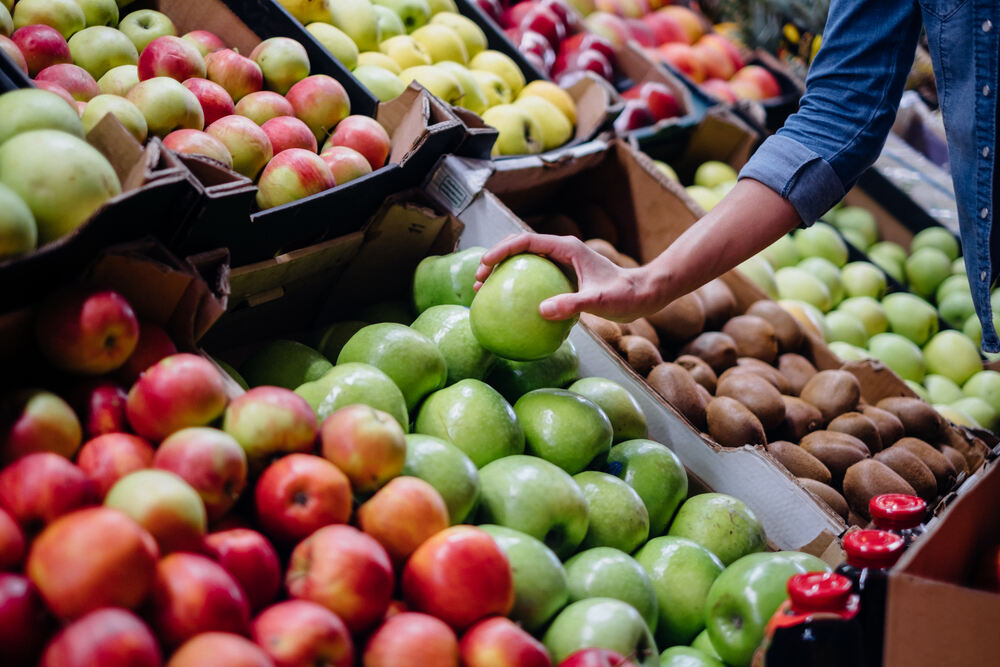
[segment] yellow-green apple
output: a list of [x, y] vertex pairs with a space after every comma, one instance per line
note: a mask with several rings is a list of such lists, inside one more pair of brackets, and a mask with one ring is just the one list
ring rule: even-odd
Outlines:
[[453, 526], [432, 536], [415, 551], [407, 562], [402, 575], [402, 585], [406, 601], [411, 608], [434, 615], [459, 631], [466, 629], [482, 618], [496, 614], [505, 615], [513, 608], [514, 592], [510, 563], [490, 534], [471, 526]]
[[258, 125], [263, 125], [266, 121], [279, 116], [294, 116], [295, 114], [290, 102], [281, 95], [270, 91], [259, 91], [245, 96], [235, 106], [235, 113], [248, 118]]
[[109, 667], [160, 667], [162, 663], [160, 649], [156, 639], [149, 627], [133, 613], [124, 609], [106, 608], [93, 611], [67, 625], [46, 646], [39, 667], [86, 667], [97, 663]]
[[470, 74], [477, 82], [485, 97], [487, 104], [487, 108], [502, 104], [507, 104], [513, 101], [513, 94], [508, 84], [503, 79], [492, 72], [481, 70], [470, 69]]
[[694, 184], [710, 188], [716, 187], [724, 183], [737, 179], [737, 173], [731, 166], [723, 162], [715, 160], [709, 160], [704, 162], [696, 169], [694, 177]]
[[209, 522], [219, 519], [234, 505], [246, 484], [247, 472], [247, 457], [239, 443], [230, 435], [220, 430], [206, 427], [189, 427], [175, 432], [160, 443], [153, 460], [153, 468], [172, 472], [188, 483], [202, 498]]
[[60, 63], [48, 66], [36, 75], [35, 79], [39, 81], [46, 81], [60, 85], [77, 101], [87, 101], [100, 92], [95, 79], [85, 69], [73, 64]]
[[359, 63], [359, 48], [348, 35], [338, 28], [328, 23], [320, 22], [314, 22], [306, 25], [306, 29], [331, 55], [348, 69], [353, 71]]
[[513, 455], [496, 460], [480, 470], [481, 496], [477, 518], [480, 523], [494, 523], [523, 532], [543, 542], [561, 558], [567, 558], [576, 550], [586, 534], [588, 525], [587, 502], [578, 484], [565, 471], [540, 458], [523, 455]]
[[454, 0], [428, 0], [428, 5], [430, 8], [432, 17], [441, 13], [445, 13], [449, 12], [457, 14], [458, 10]]
[[715, 555], [727, 566], [744, 555], [765, 550], [766, 538], [762, 525], [754, 512], [741, 501], [728, 495], [716, 493], [707, 493], [693, 496], [683, 503], [671, 524], [668, 535], [678, 537], [686, 537], [703, 546]]
[[97, 498], [94, 484], [80, 468], [60, 455], [49, 452], [36, 452], [23, 457], [0, 470], [0, 504], [21, 526], [28, 535], [32, 536], [59, 517], [79, 508], [96, 504]]
[[649, 516], [650, 526], [649, 535], [654, 536], [662, 534], [680, 504], [687, 497], [688, 481], [684, 468], [677, 456], [665, 446], [652, 441], [639, 439], [622, 442], [612, 447], [608, 455], [604, 470], [620, 477], [637, 492], [646, 507]]
[[104, 505], [127, 514], [153, 535], [162, 553], [177, 551], [197, 551], [205, 534], [207, 523], [205, 506], [197, 491], [177, 474], [164, 470], [146, 469], [129, 473], [117, 481], [108, 492], [104, 500]]
[[270, 606], [254, 619], [252, 626], [252, 636], [274, 662], [275, 667], [303, 667], [307, 665], [323, 665], [327, 667], [351, 667], [354, 663], [354, 649], [351, 637], [345, 624], [336, 614], [318, 604], [304, 600], [288, 600]]
[[138, 68], [134, 65], [123, 65], [111, 69], [100, 78], [97, 83], [101, 93], [108, 94], [116, 94], [124, 97], [139, 82], [138, 77]]
[[207, 663], [222, 664], [233, 667], [274, 667], [274, 663], [265, 651], [254, 643], [238, 635], [227, 632], [204, 632], [191, 638], [175, 651], [165, 667], [201, 667]]
[[213, 364], [205, 358], [192, 354], [182, 353], [165, 358], [147, 370], [131, 388], [126, 407], [129, 422], [137, 434], [157, 443], [172, 433], [185, 427], [206, 425], [221, 416], [226, 405], [227, 399], [223, 378]]
[[616, 651], [597, 647], [591, 647], [575, 651], [559, 663], [558, 667], [636, 667], [636, 663]]
[[647, 434], [646, 421], [644, 413], [636, 400], [626, 389], [616, 382], [601, 377], [590, 377], [576, 381], [567, 388], [571, 392], [577, 393], [589, 399], [599, 406], [609, 418], [613, 431], [613, 439], [614, 443], [640, 438], [645, 438]]
[[[403, 24], [405, 33], [412, 33], [427, 23], [431, 16], [431, 11], [427, 0], [373, 0], [373, 4], [385, 7], [397, 15]], [[381, 39], [385, 39], [384, 35]]]
[[546, 99], [536, 96], [519, 97], [514, 104], [526, 112], [537, 124], [541, 132], [541, 137], [542, 150], [548, 150], [561, 146], [572, 138], [573, 128], [569, 121], [557, 107]]
[[432, 16], [430, 23], [436, 25], [442, 25], [453, 30], [462, 40], [468, 57], [472, 58], [488, 48], [487, 41], [485, 34], [479, 26], [469, 18], [458, 13], [441, 12]]
[[69, 40], [68, 45], [74, 63], [87, 71], [95, 79], [99, 79], [112, 68], [124, 65], [135, 65], [143, 62], [131, 41], [121, 32], [111, 27], [96, 26], [87, 28], [73, 35]]
[[36, 81], [33, 82], [38, 89], [50, 92], [57, 95], [69, 104], [71, 108], [77, 110], [77, 116], [79, 116], [79, 111], [78, 102], [72, 97], [68, 91], [60, 85], [49, 81]]
[[499, 525], [485, 524], [479, 527], [491, 536], [506, 556], [511, 568], [515, 599], [509, 616], [529, 631], [540, 630], [569, 600], [567, 574], [555, 553], [539, 540], [523, 532]]
[[[343, 146], [334, 146], [324, 150], [320, 155], [330, 170], [337, 186], [371, 173], [372, 170], [365, 157], [353, 149]], [[339, 353], [339, 348], [333, 356]], [[361, 326], [366, 326], [363, 322]]]
[[86, 27], [86, 20], [82, 7], [74, 0], [19, 0], [12, 14], [14, 25], [17, 29], [34, 24], [42, 24], [50, 26], [58, 30], [65, 39], [69, 39], [72, 35]]
[[402, 20], [398, 14], [391, 9], [381, 5], [373, 4], [373, 9], [376, 11], [380, 40], [384, 40], [399, 35], [403, 35], [407, 32]]
[[360, 528], [380, 542], [398, 568], [427, 539], [448, 527], [449, 523], [448, 509], [442, 497], [432, 485], [416, 477], [401, 476], [391, 480], [357, 509], [357, 521]]
[[193, 129], [200, 130], [204, 128], [204, 115], [198, 97], [176, 80], [168, 77], [155, 77], [140, 82], [129, 90], [126, 98], [137, 106], [145, 117], [150, 133], [162, 138], [176, 129]]
[[209, 126], [217, 120], [224, 117], [235, 113], [235, 105], [228, 92], [220, 85], [205, 78], [192, 77], [182, 81], [183, 85], [197, 97], [202, 108], [204, 119], [204, 126]]
[[265, 537], [256, 531], [245, 528], [232, 528], [207, 534], [204, 541], [204, 553], [219, 563], [238, 583], [246, 595], [251, 611], [256, 611], [262, 609], [273, 601], [281, 588], [281, 565], [275, 549]]
[[410, 36], [423, 50], [429, 56], [432, 63], [448, 61], [464, 64], [468, 63], [469, 59], [463, 40], [453, 29], [441, 24], [431, 24], [422, 26], [411, 32]]
[[41, 24], [33, 24], [18, 29], [11, 35], [11, 39], [22, 53], [28, 68], [28, 73], [33, 77], [42, 70], [51, 65], [72, 63], [72, 58], [67, 41], [58, 30], [47, 25]]
[[367, 0], [340, 0], [336, 2], [325, 3], [325, 16], [313, 19], [324, 21], [333, 25], [348, 35], [361, 51], [375, 50], [379, 47], [378, 20], [371, 3]]
[[141, 9], [130, 13], [121, 19], [118, 27], [133, 43], [139, 53], [151, 42], [159, 36], [177, 36], [177, 30], [169, 17], [162, 13], [151, 9]]
[[12, 190], [7, 186], [0, 184], [0, 241], [0, 258], [16, 257], [33, 252], [37, 245], [37, 227], [32, 214], [26, 203]]
[[263, 531], [274, 540], [284, 543], [296, 543], [323, 526], [348, 522], [351, 512], [351, 487], [347, 476], [326, 459], [309, 454], [295, 453], [279, 458], [264, 470], [255, 487], [255, 504], [258, 521]]
[[462, 90], [461, 106], [478, 114], [483, 113], [489, 106], [486, 94], [475, 77], [465, 66], [455, 62], [447, 61], [442, 61], [433, 66], [438, 69], [443, 69], [449, 73], [455, 78]]
[[631, 605], [641, 614], [651, 631], [656, 630], [659, 610], [654, 584], [642, 566], [626, 553], [610, 547], [598, 547], [579, 552], [565, 563], [570, 602], [589, 598], [602, 597], [618, 599]]
[[233, 160], [227, 147], [220, 141], [213, 136], [204, 131], [191, 129], [180, 129], [172, 132], [163, 139], [164, 147], [179, 153], [203, 155], [214, 159], [232, 169]]
[[124, 363], [136, 348], [140, 330], [136, 315], [127, 300], [117, 292], [92, 288], [75, 288], [62, 291], [46, 300], [39, 308], [35, 323], [36, 340], [46, 358], [58, 368], [81, 374], [99, 375], [116, 369]]
[[316, 417], [308, 403], [295, 393], [280, 387], [261, 386], [253, 388], [235, 399], [227, 406], [222, 428], [240, 443], [252, 464], [263, 462], [271, 456], [294, 452], [308, 452], [312, 450], [318, 432]]
[[253, 180], [256, 179], [261, 170], [274, 157], [269, 138], [259, 126], [247, 117], [237, 114], [221, 118], [206, 128], [207, 133], [220, 141], [227, 149], [232, 157], [233, 169], [239, 173]]
[[589, 523], [587, 533], [581, 545], [586, 548], [604, 546], [616, 548], [629, 554], [646, 541], [649, 533], [649, 520], [647, 511], [640, 497], [630, 486], [615, 476], [597, 471], [584, 471], [575, 475], [574, 479], [580, 487], [587, 499]]
[[152, 591], [149, 617], [151, 624], [164, 645], [170, 648], [176, 647], [198, 634], [214, 631], [248, 635], [250, 628], [250, 613], [246, 596], [234, 578], [220, 565], [207, 557], [193, 553], [175, 553], [164, 556], [157, 564]]
[[383, 41], [379, 46], [379, 50], [391, 58], [403, 70], [423, 65], [430, 65], [432, 61], [431, 57], [420, 44], [409, 35], [399, 35]]
[[551, 667], [552, 663], [544, 645], [508, 618], [494, 617], [479, 622], [468, 630], [463, 636], [459, 646], [462, 662], [467, 667]]
[[654, 667], [658, 665], [658, 651], [649, 627], [635, 608], [621, 600], [597, 597], [589, 598], [572, 603], [559, 614], [546, 631], [543, 640], [554, 662], [559, 663], [580, 649], [592, 647], [612, 650], [631, 660], [641, 667]]
[[145, 370], [164, 358], [177, 353], [177, 349], [169, 335], [163, 328], [148, 321], [140, 321], [140, 327], [139, 340], [135, 349], [126, 361], [118, 370], [116, 375], [119, 380], [130, 386]]
[[472, 332], [469, 320], [469, 308], [459, 305], [438, 305], [425, 309], [410, 327], [426, 336], [436, 344], [446, 362], [447, 372], [447, 383], [452, 384], [465, 379], [484, 380], [495, 359], [494, 355], [479, 344]]
[[143, 143], [147, 137], [148, 131], [147, 122], [141, 111], [131, 102], [124, 98], [117, 95], [98, 94], [88, 102], [80, 119], [85, 133], [89, 133], [108, 113], [114, 115], [137, 141]]
[[436, 489], [446, 504], [451, 525], [462, 523], [475, 507], [479, 496], [479, 483], [478, 472], [471, 459], [451, 443], [436, 437], [420, 434], [407, 434], [406, 439], [406, 458], [401, 474], [421, 478]]
[[427, 65], [417, 65], [402, 70], [398, 76], [399, 80], [404, 86], [408, 86], [415, 81], [439, 98], [449, 104], [460, 106], [463, 102], [464, 91], [456, 76], [443, 68]]
[[18, 524], [7, 511], [0, 509], [0, 571], [9, 570], [19, 570], [26, 553], [26, 540], [23, 532]]
[[0, 572], [0, 643], [4, 648], [4, 659], [14, 665], [36, 665], [45, 642], [51, 631], [51, 619], [35, 588], [29, 580], [20, 574]]
[[223, 86], [236, 102], [246, 95], [263, 89], [263, 74], [257, 63], [231, 49], [222, 49], [210, 53], [204, 58], [207, 74], [207, 78]]
[[917, 345], [923, 345], [938, 332], [938, 322], [937, 311], [928, 302], [913, 294], [902, 292], [886, 295], [881, 304], [888, 319], [890, 330], [894, 333], [905, 337]]
[[308, 600], [324, 606], [339, 616], [353, 633], [370, 628], [382, 618], [389, 604], [394, 586], [393, 570], [390, 558], [383, 547], [373, 538], [355, 528], [345, 525], [330, 525], [319, 529], [296, 546], [291, 555], [286, 575], [286, 587], [291, 598]]
[[923, 353], [929, 373], [942, 375], [961, 385], [982, 369], [982, 364], [977, 347], [965, 334], [955, 331], [942, 331], [933, 336], [923, 348]]
[[693, 646], [673, 646], [664, 650], [660, 655], [660, 667], [723, 667], [723, 665], [716, 657]]
[[345, 118], [337, 124], [333, 133], [323, 145], [323, 150], [335, 146], [344, 146], [354, 149], [363, 155], [372, 169], [378, 169], [385, 164], [391, 149], [391, 140], [385, 128], [373, 118], [359, 115], [353, 115]]
[[780, 86], [773, 74], [764, 67], [756, 65], [746, 65], [737, 71], [733, 76], [734, 81], [742, 81], [751, 82], [755, 84], [761, 92], [764, 99], [778, 96], [781, 92]]
[[405, 462], [406, 448], [405, 435], [400, 425], [390, 414], [366, 405], [356, 404], [338, 409], [325, 419], [319, 429], [323, 456], [343, 471], [348, 477], [355, 492], [369, 492], [378, 489], [400, 473]]
[[86, 26], [90, 27], [95, 26], [117, 28], [119, 21], [119, 7], [116, 0], [75, 0], [79, 4], [84, 13]]
[[315, 136], [305, 123], [293, 116], [281, 116], [270, 119], [261, 125], [261, 129], [267, 134], [272, 146], [272, 150], [276, 156], [283, 151], [292, 148], [304, 149], [313, 153], [317, 153], [317, 144]]
[[469, 69], [489, 71], [495, 74], [505, 81], [510, 88], [513, 96], [517, 96], [525, 84], [524, 76], [514, 61], [508, 56], [498, 51], [488, 49], [479, 53], [469, 61]]
[[151, 590], [159, 551], [152, 536], [131, 518], [119, 511], [104, 506], [76, 511], [62, 517], [48, 526], [35, 540], [28, 557], [26, 572], [53, 613], [62, 618], [76, 618], [98, 608], [112, 606], [130, 609], [137, 607]]
[[612, 45], [614, 49], [621, 49], [632, 37], [627, 25], [621, 17], [604, 11], [596, 11], [585, 17], [584, 23], [588, 31], [602, 38]]
[[90, 440], [81, 448], [77, 456], [77, 465], [93, 483], [98, 498], [103, 500], [110, 488], [122, 477], [130, 473], [152, 466], [154, 451], [151, 445], [140, 437], [125, 433], [105, 433]]
[[310, 64], [307, 52], [300, 42], [287, 37], [273, 37], [263, 41], [252, 50], [249, 56], [261, 69], [264, 79], [264, 84], [267, 89], [283, 95], [288, 92], [292, 85], [308, 76], [310, 72]]
[[417, 664], [428, 667], [456, 667], [460, 665], [458, 641], [454, 631], [443, 621], [431, 615], [410, 611], [405, 611], [387, 619], [369, 638], [364, 651], [363, 659], [365, 667], [390, 667], [403, 664]]
[[654, 11], [640, 18], [651, 29], [656, 44], [659, 45], [670, 42], [690, 43], [690, 38], [678, 20], [674, 17], [659, 11]]
[[210, 31], [202, 30], [192, 30], [181, 37], [194, 45], [199, 51], [204, 58], [208, 53], [226, 48], [226, 46], [222, 39]]
[[338, 409], [354, 404], [365, 404], [390, 414], [405, 431], [409, 428], [409, 420], [405, 402], [402, 393], [389, 377], [380, 370], [367, 364], [354, 363], [338, 365], [318, 380], [303, 384], [294, 391], [306, 400], [321, 421]]
[[[260, 175], [256, 200], [258, 207], [262, 210], [279, 206], [310, 196], [331, 188], [336, 185], [328, 166], [314, 151], [298, 148], [287, 148], [273, 157]], [[281, 121], [282, 117], [268, 122]]]
[[350, 114], [350, 101], [344, 88], [336, 79], [322, 73], [304, 78], [290, 87], [286, 97], [293, 107], [296, 117], [305, 122], [313, 132], [319, 143], [324, 141], [329, 132], [342, 120]]
[[397, 73], [383, 67], [371, 65], [361, 65], [352, 70], [352, 75], [356, 78], [373, 94], [382, 102], [386, 102], [396, 98], [404, 91], [406, 87], [398, 77]]
[[82, 441], [82, 429], [76, 414], [64, 400], [55, 394], [37, 389], [15, 391], [4, 398], [3, 440], [0, 452], [4, 461], [10, 461], [35, 452], [54, 452], [66, 458], [73, 458]]
[[604, 412], [594, 403], [581, 395], [558, 389], [540, 389], [528, 393], [518, 399], [513, 408], [524, 431], [527, 451], [557, 465], [571, 474], [577, 474], [599, 455], [607, 453], [611, 446], [612, 434], [611, 424]]

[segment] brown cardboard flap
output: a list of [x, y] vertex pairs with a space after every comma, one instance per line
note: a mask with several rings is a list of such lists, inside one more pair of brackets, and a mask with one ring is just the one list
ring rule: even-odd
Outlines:
[[576, 123], [574, 137], [574, 142], [583, 142], [593, 138], [608, 121], [610, 114], [620, 107], [621, 102], [617, 92], [595, 74], [589, 72], [567, 89], [575, 102], [576, 112]]
[[417, 146], [420, 137], [428, 128], [431, 122], [431, 97], [419, 83], [412, 82], [402, 94], [390, 102], [379, 105], [376, 119], [390, 131], [392, 142], [390, 154], [387, 163], [401, 163]]
[[124, 192], [132, 190], [142, 185], [147, 180], [147, 171], [157, 156], [157, 148], [144, 148], [124, 127], [117, 117], [108, 113], [87, 133], [87, 140], [105, 156], [115, 170]]

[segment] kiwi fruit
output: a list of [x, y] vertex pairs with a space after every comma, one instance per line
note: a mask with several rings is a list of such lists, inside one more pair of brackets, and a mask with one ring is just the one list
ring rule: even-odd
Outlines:
[[775, 302], [768, 300], [760, 300], [755, 302], [747, 309], [746, 314], [758, 316], [770, 323], [774, 329], [777, 336], [780, 353], [791, 353], [800, 349], [803, 341], [803, 333], [801, 327], [791, 314]]
[[874, 453], [882, 450], [883, 446], [880, 434], [873, 421], [859, 412], [846, 412], [831, 420], [827, 426], [827, 430], [846, 433], [859, 439], [866, 444], [869, 450]]
[[721, 379], [717, 385], [716, 396], [727, 396], [740, 401], [757, 416], [765, 430], [776, 428], [785, 418], [785, 405], [778, 390], [764, 378], [751, 372], [743, 372], [730, 375]]
[[641, 375], [646, 375], [657, 365], [663, 362], [660, 352], [652, 343], [643, 337], [631, 335], [623, 335], [618, 342], [618, 349], [631, 367]]
[[932, 472], [937, 482], [938, 491], [943, 494], [950, 490], [957, 475], [954, 467], [946, 456], [924, 441], [913, 437], [905, 437], [893, 444], [891, 448], [903, 448], [917, 456]]
[[744, 368], [760, 375], [769, 381], [782, 394], [791, 394], [791, 386], [787, 379], [776, 368], [771, 365], [752, 357], [739, 357], [736, 368]]
[[786, 378], [790, 385], [790, 394], [799, 395], [806, 384], [817, 372], [817, 370], [810, 361], [801, 355], [794, 353], [785, 353], [780, 356], [778, 360], [778, 371]]
[[705, 311], [698, 296], [693, 293], [688, 293], [676, 299], [660, 310], [648, 316], [648, 320], [656, 327], [662, 338], [678, 342], [688, 340], [703, 332], [705, 325]]
[[712, 331], [700, 334], [681, 349], [681, 354], [689, 354], [700, 358], [706, 362], [717, 374], [736, 364], [739, 355], [735, 341], [725, 333]]
[[749, 444], [766, 444], [766, 439], [763, 427], [757, 417], [738, 400], [723, 396], [712, 399], [707, 408], [706, 415], [709, 434], [715, 442], [723, 446], [732, 447], [737, 447]]
[[695, 381], [709, 392], [714, 394], [717, 384], [718, 379], [714, 370], [705, 361], [698, 357], [691, 355], [681, 355], [676, 359], [675, 363], [685, 368], [692, 376]]
[[889, 398], [884, 398], [874, 406], [895, 415], [903, 425], [903, 430], [908, 436], [930, 442], [937, 440], [944, 426], [944, 418], [932, 407], [918, 398], [911, 398], [904, 396], [894, 396]]
[[709, 392], [705, 387], [700, 384], [697, 384], [697, 392], [703, 406], [707, 409], [708, 404], [714, 398], [712, 393]]
[[717, 278], [705, 284], [696, 291], [701, 300], [705, 314], [706, 327], [718, 327], [732, 317], [736, 313], [737, 304], [734, 294], [722, 280]]
[[797, 442], [809, 433], [820, 427], [822, 423], [822, 415], [816, 407], [796, 397], [781, 395], [785, 406], [785, 416], [783, 421], [775, 431], [776, 437], [785, 438]]
[[848, 516], [847, 522], [849, 526], [857, 526], [861, 528], [865, 528], [871, 526], [870, 520], [864, 518], [858, 515], [852, 510], [850, 510]]
[[902, 422], [893, 414], [885, 410], [872, 406], [865, 405], [861, 409], [861, 414], [871, 420], [879, 432], [883, 448], [891, 444], [904, 437], [905, 433]]
[[609, 344], [616, 347], [623, 334], [621, 326], [617, 323], [589, 313], [581, 313], [580, 320], [583, 323], [602, 339]]
[[891, 447], [876, 454], [874, 458], [886, 465], [903, 478], [914, 488], [919, 496], [929, 503], [937, 497], [938, 492], [936, 479], [927, 465], [922, 462], [920, 458], [908, 450], [903, 448]]
[[950, 461], [955, 469], [957, 474], [960, 474], [969, 472], [968, 464], [964, 456], [956, 449], [948, 445], [941, 445], [940, 450], [943, 455]]
[[800, 442], [800, 446], [806, 451], [824, 463], [831, 473], [831, 482], [834, 487], [840, 489], [845, 471], [853, 464], [868, 457], [870, 454], [863, 442], [852, 436], [842, 433], [822, 430], [805, 435]]
[[623, 335], [636, 335], [645, 338], [658, 348], [660, 344], [660, 339], [656, 330], [650, 322], [644, 318], [639, 318], [627, 324], [622, 325]]
[[797, 477], [811, 479], [828, 485], [831, 480], [831, 474], [828, 468], [814, 456], [792, 442], [781, 440], [770, 442], [766, 447], [767, 451], [776, 459], [790, 472]]
[[706, 409], [701, 396], [698, 392], [698, 385], [687, 370], [677, 364], [668, 362], [658, 364], [649, 374], [647, 378], [648, 383], [668, 402], [689, 421], [699, 429], [705, 428], [706, 423]]
[[827, 423], [839, 415], [848, 412], [854, 411], [858, 406], [861, 391], [858, 379], [850, 372], [839, 370], [828, 370], [819, 372], [810, 379], [803, 388], [800, 394], [800, 398], [814, 405], [819, 409]]
[[736, 344], [740, 356], [753, 357], [770, 364], [777, 358], [778, 350], [777, 336], [774, 327], [767, 321], [760, 317], [752, 315], [740, 315], [729, 320], [722, 328], [722, 332], [730, 336]]
[[847, 502], [841, 494], [828, 485], [809, 478], [799, 478], [798, 481], [806, 490], [812, 493], [825, 503], [837, 514], [846, 521], [849, 521], [849, 508]]
[[616, 248], [609, 242], [602, 238], [592, 238], [584, 242], [589, 248], [608, 259], [615, 264], [620, 266], [620, 257]]
[[871, 498], [884, 493], [902, 493], [912, 495], [916, 495], [915, 489], [903, 478], [885, 464], [875, 459], [864, 459], [850, 466], [844, 474], [843, 483], [844, 495], [851, 510], [858, 515], [866, 520], [870, 519], [868, 505]]

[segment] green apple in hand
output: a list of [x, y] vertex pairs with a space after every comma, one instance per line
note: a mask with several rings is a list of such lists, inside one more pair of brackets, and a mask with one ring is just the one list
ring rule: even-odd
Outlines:
[[567, 338], [554, 353], [542, 359], [534, 361], [514, 361], [506, 359], [498, 359], [487, 378], [488, 383], [495, 388], [510, 402], [516, 402], [521, 396], [536, 389], [565, 387], [579, 378], [579, 360], [574, 344]]
[[476, 271], [486, 248], [476, 246], [445, 255], [432, 255], [424, 258], [418, 265], [414, 273], [412, 292], [415, 306], [419, 314], [431, 306], [451, 304], [470, 306], [476, 294], [474, 288]]
[[583, 471], [573, 477], [587, 498], [589, 522], [588, 531], [582, 544], [584, 548], [605, 546], [614, 548], [630, 553], [646, 541], [649, 533], [649, 522], [647, 510], [638, 494], [627, 484], [617, 477], [599, 471]]
[[661, 535], [674, 515], [678, 507], [688, 494], [688, 480], [686, 472], [678, 457], [665, 446], [650, 440], [638, 439], [623, 442], [612, 447], [602, 469], [621, 478], [637, 492], [645, 505], [649, 516], [650, 536]]
[[492, 524], [478, 526], [493, 537], [499, 547], [505, 554], [511, 566], [515, 596], [514, 606], [509, 616], [530, 632], [539, 629], [569, 602], [567, 574], [555, 553], [536, 538], [514, 529]]
[[451, 526], [465, 521], [477, 504], [480, 492], [479, 474], [475, 465], [462, 451], [447, 441], [428, 435], [415, 433], [406, 435], [406, 459], [401, 475], [418, 477], [432, 485], [441, 495], [448, 509]]
[[565, 564], [571, 602], [589, 598], [602, 597], [618, 599], [631, 605], [641, 614], [651, 631], [655, 631], [659, 615], [659, 611], [656, 592], [648, 574], [636, 560], [620, 550], [608, 547], [595, 547], [574, 555]]
[[404, 430], [408, 430], [409, 424], [408, 413], [402, 392], [384, 372], [370, 365], [359, 363], [348, 363], [333, 367], [330, 371], [317, 380], [300, 385], [295, 391], [307, 401], [316, 413], [317, 419], [321, 422], [333, 412], [342, 407], [353, 404], [364, 404], [392, 415]]
[[627, 603], [611, 598], [589, 598], [572, 603], [557, 616], [544, 635], [543, 641], [551, 656], [554, 664], [558, 664], [577, 650], [589, 647], [597, 647], [612, 650], [627, 658], [640, 667], [657, 667], [659, 659], [655, 641], [646, 623], [636, 609]]
[[446, 362], [447, 370], [447, 385], [465, 379], [483, 380], [495, 360], [494, 355], [482, 347], [473, 334], [469, 320], [469, 308], [458, 305], [441, 305], [432, 307], [422, 312], [412, 324], [412, 328], [428, 337], [439, 349]]
[[689, 499], [680, 507], [670, 527], [668, 535], [678, 537], [686, 537], [703, 546], [714, 554], [727, 566], [747, 554], [763, 551], [766, 546], [766, 536], [759, 520], [752, 510], [741, 501], [728, 495], [716, 493], [697, 494]]
[[570, 474], [580, 472], [597, 457], [607, 453], [611, 446], [612, 428], [609, 419], [596, 404], [581, 395], [561, 389], [538, 389], [523, 395], [515, 404], [513, 409], [524, 431], [527, 451], [557, 465]]
[[589, 377], [578, 380], [568, 387], [568, 390], [587, 397], [599, 406], [609, 418], [613, 429], [613, 442], [617, 443], [627, 440], [645, 438], [647, 434], [646, 419], [641, 407], [636, 400], [626, 389], [616, 382], [601, 377]]

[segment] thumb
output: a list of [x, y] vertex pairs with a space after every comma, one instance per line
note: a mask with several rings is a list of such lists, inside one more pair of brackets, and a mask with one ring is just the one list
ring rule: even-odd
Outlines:
[[567, 319], [580, 312], [582, 301], [578, 293], [567, 293], [551, 297], [543, 301], [539, 306], [539, 313], [544, 319], [551, 320], [562, 320]]

